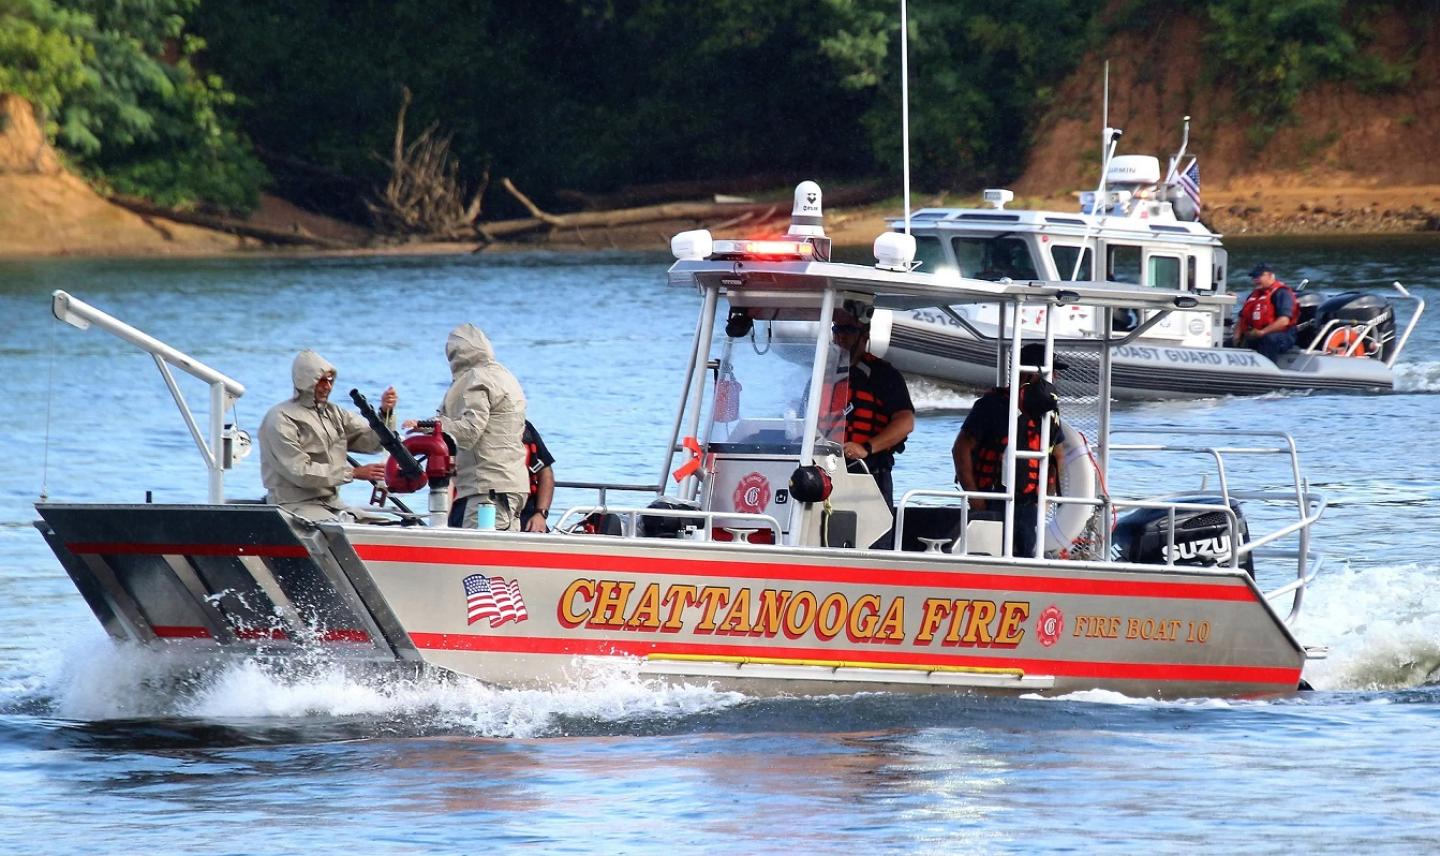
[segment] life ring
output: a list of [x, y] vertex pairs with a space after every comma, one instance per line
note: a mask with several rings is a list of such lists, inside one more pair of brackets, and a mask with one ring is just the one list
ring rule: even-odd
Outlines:
[[1363, 357], [1368, 355], [1361, 332], [1358, 328], [1351, 326], [1337, 328], [1331, 332], [1324, 343], [1324, 352], [1333, 355]]
[[[1062, 435], [1060, 445], [1062, 459], [1059, 474], [1059, 492], [1062, 497], [1093, 499], [1096, 495], [1098, 469], [1084, 435], [1076, 429], [1061, 420], [1060, 425]], [[1084, 532], [1095, 510], [1094, 506], [1076, 503], [1055, 503], [1046, 525], [1045, 550], [1047, 554], [1068, 551]]]

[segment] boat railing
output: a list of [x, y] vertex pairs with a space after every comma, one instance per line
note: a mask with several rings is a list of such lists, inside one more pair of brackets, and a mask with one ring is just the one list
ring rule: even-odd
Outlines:
[[[1119, 499], [1112, 497], [1079, 497], [1049, 496], [1046, 505], [1078, 505], [1101, 509], [1102, 519], [1124, 509], [1148, 509], [1167, 510], [1169, 518], [1165, 566], [1175, 566], [1177, 553], [1174, 537], [1176, 513], [1188, 511], [1219, 513], [1225, 516], [1231, 543], [1237, 543], [1238, 517], [1232, 509], [1211, 504], [1157, 499]], [[949, 552], [956, 555], [967, 555], [966, 542], [969, 520], [969, 499], [1013, 501], [1013, 495], [995, 492], [967, 491], [957, 485], [952, 489], [916, 489], [904, 494], [897, 509], [897, 545], [902, 541], [906, 508], [927, 507], [912, 501], [916, 499], [941, 499], [960, 503], [961, 515], [959, 533], [954, 539]], [[1096, 558], [1109, 561], [1108, 527], [1099, 527], [1106, 535]], [[1244, 553], [1231, 550], [1225, 563], [1232, 568], [1238, 568], [1239, 557]], [[1058, 554], [1045, 559], [1051, 561], [1065, 561], [1069, 556]], [[1011, 550], [1007, 544], [1002, 552], [1005, 557], [1012, 557]]]
[[564, 534], [607, 534], [586, 532], [582, 529], [586, 521], [598, 516], [607, 516], [620, 522], [619, 536], [627, 538], [645, 537], [639, 522], [644, 518], [671, 518], [677, 520], [676, 537], [693, 541], [712, 541], [715, 529], [722, 529], [730, 533], [734, 541], [747, 542], [752, 533], [765, 529], [772, 531], [773, 543], [781, 543], [783, 530], [776, 518], [770, 515], [738, 512], [708, 511], [697, 509], [597, 505], [569, 507], [563, 513], [552, 530]]
[[[1294, 593], [1287, 623], [1298, 616], [1306, 588], [1318, 573], [1324, 557], [1310, 551], [1310, 529], [1322, 516], [1327, 504], [1323, 496], [1310, 491], [1301, 474], [1297, 450], [1292, 437], [1283, 432], [1229, 429], [1169, 428], [1128, 428], [1112, 430], [1112, 437], [1120, 435], [1213, 436], [1233, 442], [1237, 438], [1280, 440], [1279, 444], [1221, 445], [1155, 443], [1110, 443], [1109, 453], [1204, 455], [1214, 462], [1223, 508], [1228, 511], [1237, 500], [1255, 500], [1270, 505], [1294, 505], [1295, 519], [1259, 536], [1254, 534], [1243, 544], [1239, 544], [1232, 530], [1232, 544], [1238, 544], [1232, 553], [1236, 561], [1249, 553], [1256, 557], [1293, 559], [1296, 564], [1295, 580], [1265, 594], [1267, 600]], [[1225, 458], [1237, 456], [1280, 456], [1288, 470], [1290, 484], [1280, 487], [1240, 490], [1231, 487]], [[1275, 548], [1271, 546], [1293, 535], [1297, 545], [1292, 549]], [[1108, 555], [1109, 529], [1103, 528]]]
[[1423, 299], [1411, 294], [1400, 282], [1394, 281], [1391, 286], [1398, 291], [1402, 297], [1415, 303], [1415, 308], [1403, 332], [1400, 336], [1394, 351], [1386, 362], [1387, 366], [1393, 367], [1408, 341], [1425, 309], [1426, 304]]
[[[1377, 318], [1362, 324], [1340, 319], [1331, 319], [1318, 331], [1303, 352], [1309, 354], [1325, 354], [1345, 356], [1356, 356], [1356, 351], [1368, 341], [1373, 347], [1376, 357], [1381, 354], [1386, 343], [1384, 337], [1377, 331], [1382, 319]], [[1337, 354], [1329, 348], [1329, 339], [1336, 332], [1342, 330], [1354, 331], [1343, 351]], [[1369, 356], [1368, 352], [1359, 356]]]

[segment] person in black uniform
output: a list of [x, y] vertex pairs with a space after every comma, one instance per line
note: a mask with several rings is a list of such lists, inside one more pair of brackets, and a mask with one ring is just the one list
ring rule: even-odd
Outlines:
[[538, 432], [527, 419], [523, 427], [522, 442], [526, 451], [526, 468], [529, 479], [529, 492], [521, 513], [522, 530], [527, 532], [544, 533], [549, 531], [547, 522], [550, 506], [553, 499], [555, 484], [553, 465], [555, 461]]
[[[952, 447], [956, 481], [967, 491], [1003, 492], [1003, 471], [1005, 448], [1008, 443], [1010, 387], [996, 387], [976, 400]], [[1036, 372], [1022, 372], [1020, 378], [1022, 385], [1017, 428], [1023, 439], [1020, 448], [1035, 451], [1040, 449], [1042, 419], [1050, 418], [1051, 462], [1048, 476], [1052, 486], [1057, 482], [1061, 459], [1059, 448], [1061, 433], [1058, 421], [1058, 397], [1054, 386]], [[1039, 459], [1017, 459], [1013, 542], [1013, 554], [1019, 557], [1034, 557], [1036, 553], [1036, 528], [1038, 515]], [[1044, 358], [1044, 345], [1030, 344], [1021, 349], [1021, 365], [1040, 366]], [[988, 500], [972, 497], [969, 501], [972, 511], [1004, 512], [1003, 500]], [[1057, 359], [1053, 364], [1054, 371], [1063, 370], [1069, 366]]]
[[[874, 477], [893, 516], [894, 503], [892, 473], [895, 455], [903, 452], [906, 439], [915, 427], [914, 409], [903, 377], [891, 364], [867, 352], [869, 325], [847, 309], [836, 313], [832, 331], [835, 343], [850, 354], [849, 395], [843, 453], [852, 471], [867, 471]], [[893, 528], [871, 546], [887, 550], [893, 543]]]

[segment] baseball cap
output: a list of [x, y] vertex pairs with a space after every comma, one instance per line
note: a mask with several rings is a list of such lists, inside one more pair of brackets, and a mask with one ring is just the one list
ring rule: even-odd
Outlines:
[[1264, 273], [1274, 273], [1274, 268], [1268, 263], [1261, 262], [1263, 263], [1256, 264], [1250, 271], [1248, 275], [1251, 279], [1258, 277]]
[[[1037, 343], [1023, 345], [1020, 354], [1022, 365], [1043, 366], [1044, 356], [1044, 345]], [[1056, 356], [1053, 361], [1053, 369], [1058, 370], [1068, 369], [1069, 365]]]

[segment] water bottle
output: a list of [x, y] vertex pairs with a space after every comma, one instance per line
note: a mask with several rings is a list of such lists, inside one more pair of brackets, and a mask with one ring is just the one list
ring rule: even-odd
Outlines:
[[496, 525], [496, 498], [495, 491], [491, 490], [488, 496], [479, 499], [477, 507], [477, 529], [484, 530], [494, 530]]

